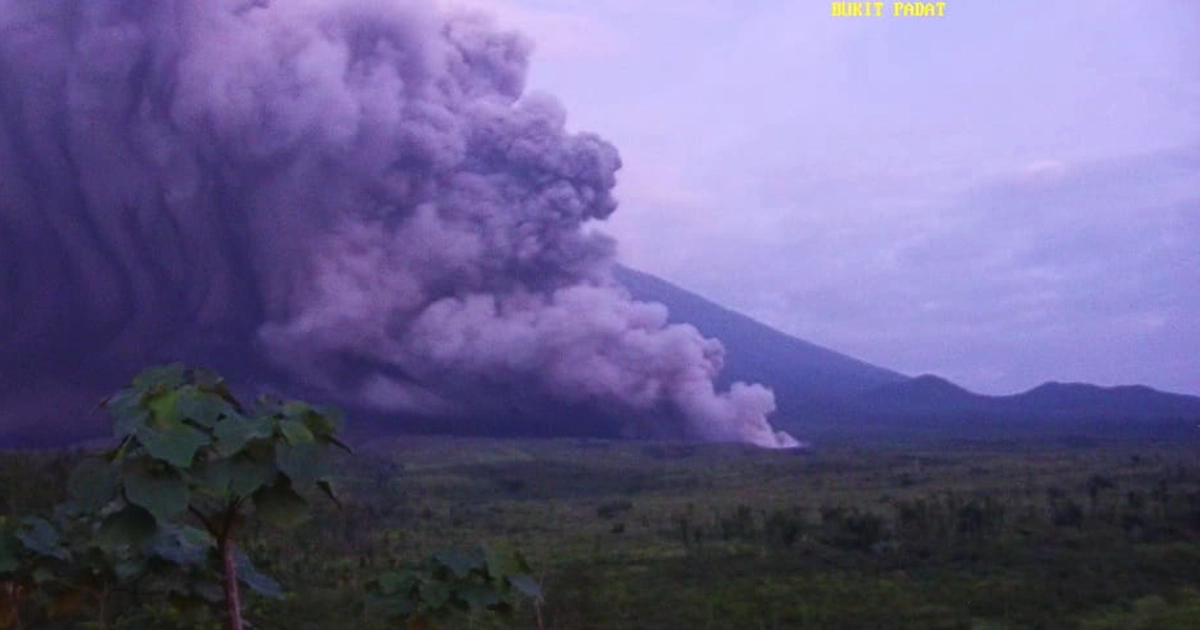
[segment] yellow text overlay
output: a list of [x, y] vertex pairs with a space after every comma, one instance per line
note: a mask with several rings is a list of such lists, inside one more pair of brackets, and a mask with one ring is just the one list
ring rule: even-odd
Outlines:
[[853, 2], [833, 1], [831, 5], [831, 16], [836, 17], [881, 17], [885, 16], [896, 17], [945, 17], [946, 2]]

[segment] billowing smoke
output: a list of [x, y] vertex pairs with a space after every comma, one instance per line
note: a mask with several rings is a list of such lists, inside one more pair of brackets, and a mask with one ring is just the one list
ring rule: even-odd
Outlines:
[[611, 194], [620, 160], [614, 148], [595, 135], [567, 133], [563, 109], [550, 97], [523, 93], [530, 44], [475, 15], [449, 14], [431, 3], [393, 0], [0, 0], [0, 395], [14, 427], [64, 399], [56, 392], [114, 385], [147, 360], [208, 357], [251, 379], [264, 377], [342, 404], [399, 419], [534, 417], [544, 426], [608, 417], [615, 433], [790, 445], [765, 419], [774, 407], [771, 391], [754, 384], [713, 391], [723, 350], [689, 326], [667, 325], [663, 306], [634, 302], [610, 277], [615, 245], [594, 227], [618, 205]]

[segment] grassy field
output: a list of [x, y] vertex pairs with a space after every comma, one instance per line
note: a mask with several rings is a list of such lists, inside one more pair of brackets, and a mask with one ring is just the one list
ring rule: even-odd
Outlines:
[[[945, 444], [820, 448], [809, 451], [768, 451], [729, 445], [696, 445], [576, 440], [523, 441], [445, 438], [408, 438], [367, 444], [340, 464], [342, 507], [325, 502], [311, 521], [291, 532], [257, 528], [248, 549], [261, 568], [277, 577], [290, 592], [284, 600], [252, 600], [249, 617], [260, 627], [295, 630], [384, 627], [361, 612], [364, 580], [442, 549], [468, 549], [479, 543], [504, 543], [525, 551], [541, 580], [546, 600], [539, 610], [526, 604], [514, 627], [562, 629], [658, 630], [807, 628], [984, 629], [1200, 629], [1200, 445]], [[63, 467], [44, 456], [9, 454], [3, 460], [7, 510], [28, 510], [46, 506], [48, 489], [61, 481]], [[451, 627], [496, 628], [492, 620], [463, 618]], [[49, 481], [32, 486], [25, 482], [33, 473]]]

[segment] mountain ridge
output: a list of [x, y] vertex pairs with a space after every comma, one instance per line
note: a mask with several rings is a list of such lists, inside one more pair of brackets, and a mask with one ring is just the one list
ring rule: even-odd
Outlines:
[[667, 305], [671, 322], [693, 324], [702, 334], [721, 340], [726, 352], [725, 368], [720, 379], [723, 386], [737, 380], [763, 383], [775, 391], [778, 410], [772, 420], [777, 427], [803, 436], [822, 435], [852, 436], [896, 434], [919, 430], [995, 437], [1010, 429], [1022, 432], [1100, 432], [1104, 434], [1155, 431], [1169, 422], [1171, 435], [1194, 435], [1194, 420], [1200, 421], [1200, 396], [1161, 391], [1141, 384], [1109, 386], [1048, 381], [1021, 393], [990, 395], [975, 393], [940, 376], [926, 373], [913, 378], [789, 335], [653, 275], [619, 266], [614, 274], [635, 299]]

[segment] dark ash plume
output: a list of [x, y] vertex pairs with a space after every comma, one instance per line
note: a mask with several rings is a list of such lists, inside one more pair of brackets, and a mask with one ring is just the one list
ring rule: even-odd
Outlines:
[[8, 413], [2, 432], [14, 436], [120, 382], [144, 362], [182, 358], [214, 363], [246, 381], [265, 381], [411, 422], [530, 416], [552, 431], [572, 433], [573, 418], [608, 418], [612, 432], [789, 445], [765, 420], [775, 405], [770, 391], [756, 384], [713, 391], [722, 348], [687, 326], [668, 326], [662, 306], [632, 302], [610, 276], [614, 243], [593, 228], [617, 208], [611, 194], [620, 162], [615, 148], [594, 135], [566, 133], [564, 111], [552, 98], [523, 93], [529, 44], [474, 15], [448, 14], [429, 3], [374, 0], [89, 0], [0, 0], [0, 403]]

